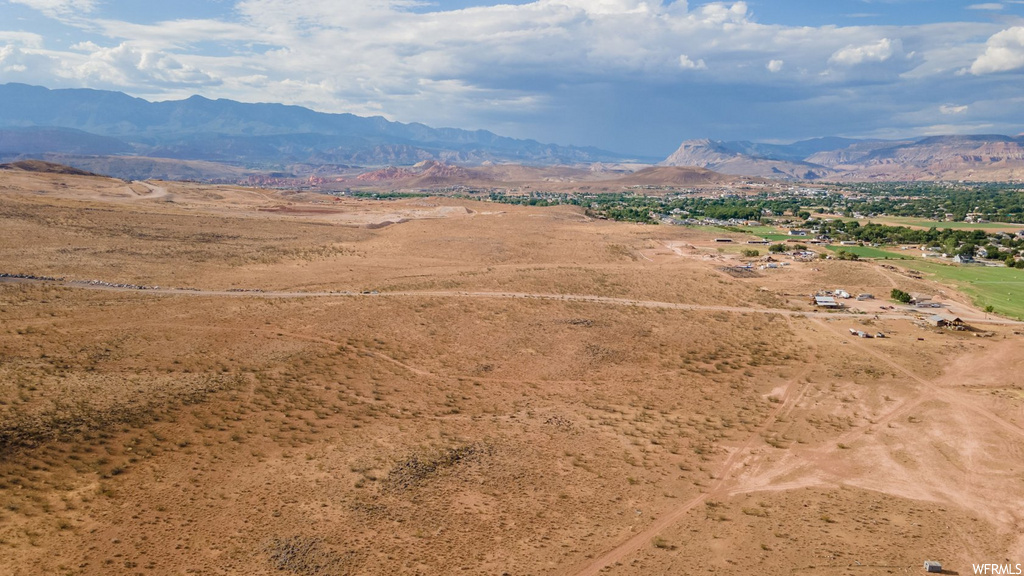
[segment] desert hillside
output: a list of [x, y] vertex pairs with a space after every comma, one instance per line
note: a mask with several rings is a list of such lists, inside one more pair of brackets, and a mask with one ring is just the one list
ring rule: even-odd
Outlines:
[[[575, 207], [533, 208], [437, 197], [379, 201], [190, 183], [125, 181], [82, 175], [0, 170], [0, 435], [0, 570], [9, 575], [346, 574], [881, 574], [919, 571], [926, 559], [967, 575], [973, 562], [1024, 558], [1024, 469], [1023, 325], [981, 314], [956, 292], [901, 269], [854, 261], [790, 262], [785, 266], [740, 268], [742, 241], [716, 243], [722, 232], [594, 220]], [[889, 309], [884, 298], [893, 287], [930, 295], [973, 328], [962, 332], [931, 328], [916, 313]], [[878, 295], [837, 313], [815, 310], [809, 293], [837, 289]], [[857, 338], [851, 328], [886, 338]]]

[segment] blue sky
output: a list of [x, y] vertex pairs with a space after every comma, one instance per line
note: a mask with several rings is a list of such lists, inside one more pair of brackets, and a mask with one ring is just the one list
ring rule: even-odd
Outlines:
[[251, 102], [284, 102], [327, 112], [347, 112], [439, 126], [487, 129], [505, 135], [664, 157], [689, 137], [783, 142], [822, 136], [897, 138], [950, 133], [1022, 133], [1024, 123], [1024, 0], [969, 2], [926, 0], [758, 0], [717, 2], [637, 0], [511, 0], [501, 3], [478, 0], [175, 0], [0, 0], [0, 82], [22, 82], [56, 88], [81, 87], [118, 90], [151, 100], [180, 99], [193, 94]]

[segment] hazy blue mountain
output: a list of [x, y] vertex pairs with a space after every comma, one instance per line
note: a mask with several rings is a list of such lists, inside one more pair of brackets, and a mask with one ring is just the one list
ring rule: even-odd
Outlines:
[[[560, 146], [504, 137], [482, 130], [474, 131], [392, 122], [382, 117], [362, 117], [350, 114], [324, 114], [301, 107], [276, 104], [251, 104], [193, 96], [181, 101], [151, 102], [118, 92], [83, 89], [54, 90], [21, 84], [0, 85], [0, 128], [67, 128], [118, 140], [128, 148], [117, 153], [132, 152], [143, 155], [183, 159], [198, 159], [256, 165], [313, 162], [353, 164], [413, 163], [428, 159], [466, 162], [505, 161], [541, 164], [625, 160], [623, 155], [587, 147]], [[80, 153], [108, 154], [112, 141], [101, 151], [76, 151]], [[55, 140], [54, 146], [65, 145]]]
[[0, 129], [0, 155], [36, 154], [47, 153], [107, 155], [130, 153], [134, 150], [132, 146], [118, 139], [93, 134], [79, 130], [64, 128], [40, 127], [36, 128], [14, 128]]

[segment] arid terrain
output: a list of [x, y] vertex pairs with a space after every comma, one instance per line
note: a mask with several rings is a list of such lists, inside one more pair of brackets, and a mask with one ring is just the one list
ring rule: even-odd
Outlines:
[[[722, 245], [701, 229], [597, 221], [574, 207], [535, 208], [442, 198], [377, 201], [187, 183], [123, 181], [83, 175], [0, 171], [0, 274], [0, 337], [0, 575], [357, 574], [747, 574], [854, 575], [918, 573], [925, 559], [941, 561], [948, 573], [973, 574], [971, 564], [1024, 561], [1024, 325], [974, 311], [966, 298], [914, 274], [868, 262], [818, 261], [740, 270], [739, 242]], [[884, 298], [893, 287], [932, 296], [973, 327], [963, 333], [927, 327], [917, 312], [890, 308]], [[836, 288], [877, 295], [840, 312], [815, 311], [807, 295]], [[887, 336], [863, 340], [851, 328]]]

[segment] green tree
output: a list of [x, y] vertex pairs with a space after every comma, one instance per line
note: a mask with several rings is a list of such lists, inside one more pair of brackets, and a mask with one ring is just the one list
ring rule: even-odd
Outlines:
[[905, 304], [910, 302], [912, 298], [910, 294], [902, 290], [893, 287], [890, 294], [891, 298], [896, 301]]

